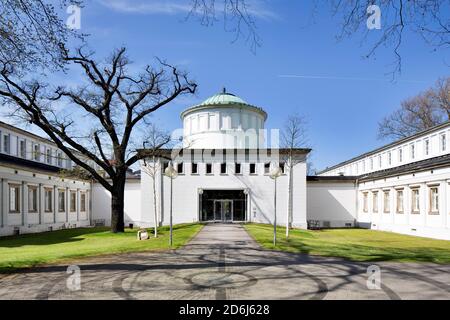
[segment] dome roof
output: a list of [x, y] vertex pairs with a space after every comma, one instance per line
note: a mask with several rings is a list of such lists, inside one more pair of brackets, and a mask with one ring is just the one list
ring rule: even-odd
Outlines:
[[200, 109], [211, 106], [214, 107], [226, 107], [241, 106], [251, 108], [263, 114], [265, 120], [267, 118], [267, 114], [263, 109], [250, 104], [245, 101], [239, 97], [231, 93], [226, 92], [226, 88], [223, 88], [222, 92], [214, 95], [205, 100], [199, 104], [193, 106], [189, 108], [182, 112], [181, 117], [182, 117], [187, 113], [194, 110]]

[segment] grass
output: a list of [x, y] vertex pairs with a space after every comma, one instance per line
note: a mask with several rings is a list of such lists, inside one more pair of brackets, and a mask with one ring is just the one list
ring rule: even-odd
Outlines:
[[386, 261], [419, 262], [450, 263], [450, 241], [430, 239], [387, 232], [363, 229], [333, 229], [313, 231], [309, 230], [291, 230], [289, 240], [285, 236], [285, 228], [281, 227], [277, 228], [277, 245], [273, 246], [273, 225], [247, 224], [245, 228], [263, 247], [268, 249], [325, 256], [340, 257], [355, 261]]
[[[108, 254], [115, 254], [119, 253], [169, 249], [169, 227], [159, 227], [157, 239], [152, 237], [148, 240], [142, 241], [137, 240], [137, 229], [126, 229], [124, 233], [110, 233], [109, 228], [101, 227], [94, 228], [84, 228], [60, 230], [56, 231], [37, 234], [32, 234], [0, 238], [0, 273], [12, 271], [17, 269], [59, 262], [76, 258]], [[203, 226], [199, 224], [181, 224], [174, 226], [173, 241], [173, 248], [178, 248], [190, 240]]]

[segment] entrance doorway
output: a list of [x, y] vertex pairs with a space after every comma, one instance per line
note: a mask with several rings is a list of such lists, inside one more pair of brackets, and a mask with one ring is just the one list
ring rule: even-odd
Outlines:
[[243, 190], [203, 190], [203, 193], [199, 195], [199, 221], [222, 222], [239, 222], [246, 221], [247, 217], [247, 194], [245, 194]]
[[214, 200], [214, 220], [217, 221], [228, 222], [232, 222], [233, 220], [233, 200]]

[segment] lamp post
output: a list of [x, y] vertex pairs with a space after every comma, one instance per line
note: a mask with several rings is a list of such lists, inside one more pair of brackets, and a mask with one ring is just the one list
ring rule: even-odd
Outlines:
[[281, 170], [279, 166], [274, 164], [270, 172], [270, 176], [274, 181], [274, 228], [273, 241], [274, 247], [276, 244], [276, 236], [277, 218], [276, 210], [277, 202], [277, 178], [282, 174]]
[[173, 166], [172, 162], [169, 162], [169, 166], [165, 169], [164, 174], [168, 177], [170, 178], [170, 229], [170, 236], [169, 243], [170, 247], [172, 247], [173, 241], [173, 220], [172, 216], [173, 208], [173, 179], [177, 178], [178, 173]]

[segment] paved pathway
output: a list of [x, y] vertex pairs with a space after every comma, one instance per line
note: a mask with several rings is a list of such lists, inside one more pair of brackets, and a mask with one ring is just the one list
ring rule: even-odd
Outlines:
[[261, 249], [244, 230], [242, 226], [231, 224], [212, 224], [204, 227], [200, 233], [184, 248], [171, 252], [125, 254], [84, 259], [79, 262], [81, 270], [81, 289], [73, 292], [67, 288], [68, 274], [64, 265], [35, 268], [25, 272], [0, 277], [0, 299], [450, 299], [450, 265], [402, 263], [376, 263], [381, 269], [381, 288], [377, 290], [369, 290], [366, 284], [368, 263], [356, 263], [334, 258], [318, 257], [269, 251]]

